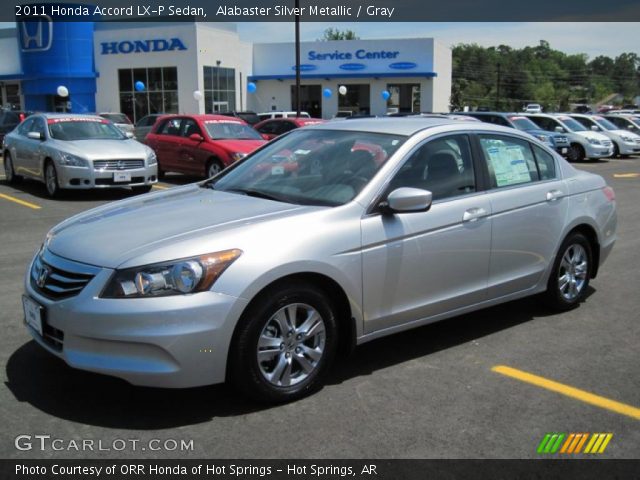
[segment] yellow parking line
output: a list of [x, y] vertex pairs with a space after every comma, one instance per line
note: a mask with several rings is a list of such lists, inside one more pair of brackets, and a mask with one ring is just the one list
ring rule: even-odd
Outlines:
[[171, 187], [161, 186], [163, 185], [154, 184], [152, 188], [160, 189], [163, 190], [168, 189]]
[[632, 406], [603, 397], [560, 383], [532, 374], [517, 369], [502, 365], [492, 367], [492, 371], [522, 381], [581, 401], [589, 404], [640, 420], [640, 409]]
[[640, 177], [640, 173], [625, 173], [623, 174], [613, 174], [613, 177], [616, 178], [635, 178]]
[[10, 195], [2, 194], [0, 192], [0, 198], [4, 198], [5, 199], [32, 209], [41, 209], [41, 206], [28, 202], [19, 199], [11, 196]]

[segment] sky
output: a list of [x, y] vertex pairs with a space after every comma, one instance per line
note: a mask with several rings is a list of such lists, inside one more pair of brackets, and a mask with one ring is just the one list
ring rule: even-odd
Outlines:
[[[411, 23], [389, 22], [332, 23], [304, 22], [301, 26], [301, 37], [303, 41], [312, 41], [321, 38], [325, 29], [331, 27], [342, 30], [351, 29], [362, 39], [391, 38], [433, 37], [450, 46], [460, 43], [476, 43], [483, 46], [495, 46], [503, 44], [516, 48], [538, 45], [541, 39], [547, 40], [553, 48], [570, 54], [586, 53], [591, 59], [601, 54], [614, 57], [625, 52], [634, 52], [640, 54], [640, 23], [569, 22], [529, 23], [520, 22], [448, 23]], [[287, 42], [294, 40], [294, 27], [292, 23], [265, 22], [238, 23], [238, 31], [242, 39], [251, 42]], [[14, 23], [0, 22], [0, 28], [13, 27]]]

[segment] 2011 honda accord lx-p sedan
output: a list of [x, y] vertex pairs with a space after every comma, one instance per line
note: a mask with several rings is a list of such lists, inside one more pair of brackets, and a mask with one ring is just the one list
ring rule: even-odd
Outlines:
[[24, 310], [28, 329], [39, 344], [74, 367], [120, 377], [138, 386], [187, 387], [229, 381], [256, 398], [272, 402], [296, 399], [320, 387], [340, 347], [361, 343], [389, 334], [532, 294], [542, 294], [551, 306], [561, 310], [576, 306], [614, 245], [616, 225], [614, 192], [601, 177], [576, 169], [531, 136], [513, 129], [486, 124], [427, 118], [389, 118], [332, 122], [294, 131], [276, 139], [209, 180], [106, 205], [68, 219], [51, 230], [29, 266], [25, 282]]

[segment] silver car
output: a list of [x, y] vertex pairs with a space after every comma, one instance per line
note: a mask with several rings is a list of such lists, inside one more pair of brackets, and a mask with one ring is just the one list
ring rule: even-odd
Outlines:
[[599, 115], [570, 114], [571, 117], [579, 122], [585, 127], [595, 132], [599, 132], [609, 138], [613, 143], [614, 150], [613, 157], [634, 155], [640, 153], [640, 136], [627, 130], [621, 129], [604, 117]]
[[44, 182], [49, 196], [56, 197], [62, 189], [76, 189], [132, 187], [136, 192], [147, 193], [157, 181], [157, 161], [154, 151], [123, 133], [109, 121], [98, 116], [66, 114], [37, 114], [29, 117], [17, 128], [5, 137], [3, 150], [5, 175], [8, 183], [14, 183], [25, 177]]
[[289, 401], [319, 388], [338, 351], [387, 335], [528, 295], [541, 294], [551, 307], [564, 311], [582, 302], [590, 282], [611, 251], [616, 238], [616, 209], [613, 191], [600, 176], [578, 170], [532, 137], [511, 128], [439, 118], [380, 118], [327, 123], [293, 131], [271, 142], [209, 180], [106, 205], [68, 219], [51, 230], [26, 271], [23, 300], [27, 329], [40, 345], [73, 367], [120, 377], [138, 386], [187, 387], [230, 381], [250, 395], [266, 401]]

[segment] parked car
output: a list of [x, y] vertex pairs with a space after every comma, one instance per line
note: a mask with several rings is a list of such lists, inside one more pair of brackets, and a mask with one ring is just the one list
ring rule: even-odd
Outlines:
[[[590, 282], [612, 250], [616, 237], [616, 207], [613, 191], [600, 176], [574, 168], [554, 152], [525, 132], [486, 124], [427, 118], [405, 119], [384, 118], [325, 123], [294, 131], [273, 141], [210, 180], [109, 204], [79, 214], [52, 228], [27, 269], [23, 302], [28, 331], [38, 344], [73, 367], [118, 377], [139, 386], [188, 387], [229, 381], [248, 394], [268, 402], [289, 401], [311, 393], [322, 385], [338, 351], [390, 334], [534, 294], [541, 294], [547, 303], [560, 311], [576, 307], [586, 296]], [[387, 156], [378, 166], [357, 144], [374, 145]], [[294, 175], [277, 166], [283, 157], [298, 167]]]
[[636, 133], [640, 133], [640, 119], [637, 115], [629, 114], [606, 114], [602, 116], [615, 125], [620, 129], [627, 130]]
[[158, 172], [161, 177], [167, 172], [176, 172], [207, 177], [213, 176], [265, 143], [264, 139], [242, 119], [219, 115], [171, 115], [163, 117], [156, 122], [150, 133], [146, 136], [145, 143], [155, 151], [158, 159]]
[[514, 128], [529, 133], [562, 155], [567, 155], [570, 145], [569, 141], [566, 135], [551, 131], [543, 130], [526, 116], [514, 113], [488, 112], [460, 112], [459, 116], [468, 116], [484, 122]]
[[29, 112], [23, 111], [5, 110], [0, 110], [0, 145], [1, 147], [5, 135], [10, 132], [18, 125], [27, 117], [32, 114]]
[[156, 156], [152, 150], [126, 135], [111, 122], [98, 116], [73, 114], [34, 114], [21, 123], [18, 128], [6, 135], [3, 150], [6, 181], [16, 183], [24, 177], [44, 182], [49, 197], [56, 197], [62, 189], [80, 189], [130, 187], [136, 192], [147, 193], [157, 181], [157, 167]]
[[264, 120], [253, 126], [262, 136], [265, 140], [270, 140], [289, 131], [306, 126], [313, 125], [326, 122], [322, 119], [303, 117], [290, 117], [288, 118], [277, 118]]
[[614, 150], [613, 144], [609, 138], [599, 133], [587, 129], [581, 124], [566, 114], [528, 114], [527, 116], [543, 130], [554, 131], [566, 135], [570, 142], [570, 146], [566, 157], [571, 161], [580, 161], [585, 158], [594, 159], [609, 157], [613, 154]]
[[613, 157], [621, 156], [624, 157], [630, 155], [640, 153], [640, 136], [627, 130], [620, 129], [614, 124], [602, 116], [596, 115], [586, 115], [574, 114], [569, 115], [588, 129], [601, 133], [609, 138], [613, 143], [614, 150]]
[[540, 104], [534, 103], [530, 103], [532, 104], [527, 104], [524, 110], [524, 112], [529, 113], [542, 113], [542, 108]]
[[259, 116], [255, 112], [251, 111], [228, 111], [230, 112], [217, 113], [220, 115], [234, 117], [238, 118], [242, 120], [248, 124], [252, 126], [260, 122], [261, 120]]
[[98, 114], [99, 116], [106, 119], [110, 121], [117, 127], [125, 133], [134, 133], [134, 126], [128, 116], [122, 113], [117, 113], [103, 112]]
[[272, 111], [270, 112], [265, 112], [257, 114], [260, 120], [263, 121], [268, 119], [289, 118], [293, 117], [302, 118], [311, 118], [309, 113], [302, 111], [298, 117], [297, 112], [293, 111]]
[[151, 114], [141, 118], [135, 125], [134, 130], [134, 136], [138, 141], [143, 142], [146, 136], [151, 130], [153, 126], [158, 119], [164, 115], [162, 114]]

